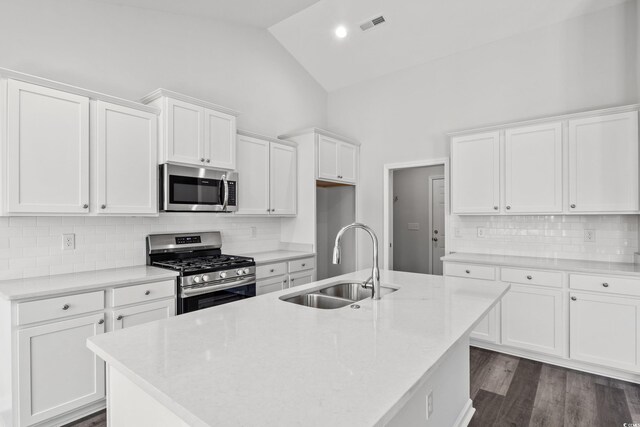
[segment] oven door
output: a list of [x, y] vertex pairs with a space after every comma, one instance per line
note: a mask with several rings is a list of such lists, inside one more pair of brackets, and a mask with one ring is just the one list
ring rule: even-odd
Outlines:
[[219, 171], [193, 167], [188, 167], [166, 164], [160, 166], [161, 185], [160, 200], [160, 210], [167, 211], [212, 212], [225, 212], [237, 210], [236, 202], [237, 176], [234, 172]]
[[186, 288], [181, 290], [178, 300], [178, 314], [186, 313], [220, 305], [256, 296], [256, 290], [255, 277], [251, 278], [244, 278], [241, 282], [223, 285], [205, 286], [198, 288]]

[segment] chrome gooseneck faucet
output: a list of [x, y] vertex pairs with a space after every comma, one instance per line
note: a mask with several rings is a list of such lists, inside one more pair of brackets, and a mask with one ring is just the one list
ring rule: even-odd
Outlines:
[[373, 283], [373, 292], [372, 299], [377, 300], [381, 299], [380, 292], [380, 281], [378, 263], [378, 240], [374, 231], [366, 225], [361, 223], [352, 223], [342, 228], [338, 233], [335, 240], [333, 255], [333, 264], [340, 264], [341, 260], [341, 240], [344, 233], [351, 228], [359, 228], [367, 232], [372, 239], [373, 249], [373, 265], [371, 278], [367, 279], [362, 286], [366, 286], [370, 279]]

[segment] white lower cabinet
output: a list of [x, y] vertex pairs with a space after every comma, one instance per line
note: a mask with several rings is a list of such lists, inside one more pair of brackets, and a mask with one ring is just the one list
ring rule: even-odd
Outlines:
[[470, 337], [476, 340], [492, 343], [499, 343], [500, 337], [500, 323], [499, 319], [500, 315], [500, 303], [497, 304], [480, 322], [473, 330], [470, 335]]
[[623, 297], [618, 297], [574, 292], [570, 292], [570, 359], [588, 362], [625, 370], [638, 371], [639, 363], [640, 323], [640, 300]]
[[279, 291], [288, 287], [288, 280], [286, 276], [278, 276], [278, 277], [266, 279], [266, 280], [257, 281], [256, 286], [256, 294], [261, 295], [272, 292]]
[[176, 302], [175, 298], [171, 298], [165, 300], [118, 309], [113, 311], [113, 330], [118, 330], [158, 320], [166, 319], [175, 315], [176, 309]]
[[256, 294], [260, 295], [310, 283], [316, 280], [315, 267], [315, 257], [302, 258], [286, 262], [281, 261], [277, 261], [273, 263], [261, 265], [256, 268]]
[[18, 349], [17, 354], [18, 364], [20, 421], [19, 425], [28, 426], [62, 414], [66, 412], [105, 398], [105, 381], [104, 362], [86, 347], [86, 339], [105, 332], [104, 313], [100, 313], [23, 329], [17, 332]]
[[304, 271], [289, 275], [289, 287], [299, 286], [303, 285], [308, 284], [314, 281], [315, 273], [313, 269], [308, 271]]
[[533, 286], [524, 286], [512, 284], [510, 289], [501, 302], [501, 316], [502, 344], [536, 352], [561, 356], [564, 352], [564, 344], [563, 291], [554, 289], [545, 289]]

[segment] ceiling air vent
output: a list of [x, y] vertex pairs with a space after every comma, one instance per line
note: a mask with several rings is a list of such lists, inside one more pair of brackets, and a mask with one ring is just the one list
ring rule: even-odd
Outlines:
[[360, 25], [360, 28], [364, 31], [365, 31], [372, 28], [385, 22], [385, 18], [383, 16], [379, 16], [377, 17], [367, 21]]

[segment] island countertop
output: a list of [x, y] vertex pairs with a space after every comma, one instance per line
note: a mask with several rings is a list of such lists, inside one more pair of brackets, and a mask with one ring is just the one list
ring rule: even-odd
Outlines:
[[466, 335], [509, 289], [507, 284], [497, 283], [487, 286], [485, 282], [464, 279], [389, 271], [381, 271], [381, 283], [399, 289], [377, 301], [369, 299], [359, 302], [360, 309], [344, 308], [324, 310], [301, 306], [279, 300], [280, 296], [348, 279], [363, 280], [371, 273], [368, 269], [358, 272], [221, 306], [90, 338], [87, 344], [96, 354], [191, 426], [240, 425], [350, 425], [379, 425], [390, 419], [410, 397], [411, 392], [434, 368], [452, 346]]

